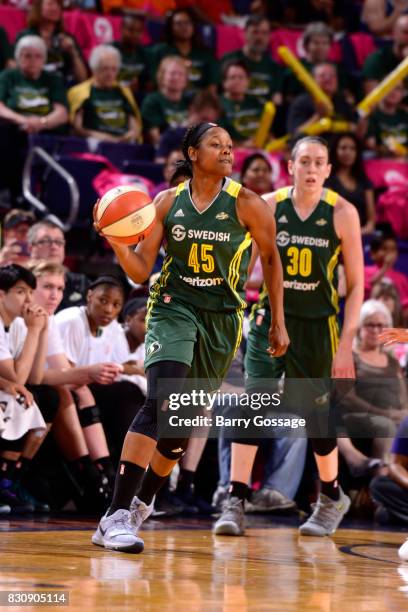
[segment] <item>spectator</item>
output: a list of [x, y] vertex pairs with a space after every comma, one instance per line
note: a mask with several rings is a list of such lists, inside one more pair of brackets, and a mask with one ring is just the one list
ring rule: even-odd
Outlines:
[[241, 61], [232, 61], [224, 64], [223, 69], [223, 93], [221, 99], [225, 120], [225, 126], [233, 141], [241, 146], [254, 147], [254, 138], [259, 125], [259, 119], [263, 111], [263, 105], [256, 96], [248, 95], [249, 80], [250, 76], [245, 63]]
[[354, 134], [350, 133], [340, 134], [335, 137], [332, 143], [330, 154], [330, 159], [332, 166], [331, 176], [326, 180], [326, 185], [354, 204], [358, 211], [360, 219], [362, 235], [368, 234], [373, 232], [375, 227], [375, 202], [373, 186], [367, 177], [364, 168], [362, 157], [362, 151], [360, 142]]
[[5, 216], [2, 223], [3, 230], [2, 237], [2, 242], [3, 246], [0, 250], [0, 265], [6, 265], [12, 263], [17, 263], [23, 266], [28, 260], [30, 255], [27, 236], [29, 228], [35, 223], [35, 217], [33, 213], [19, 209], [11, 209]]
[[183, 160], [183, 155], [181, 150], [177, 149], [169, 153], [163, 167], [163, 171], [164, 181], [156, 186], [153, 194], [151, 195], [153, 196], [157, 195], [159, 192], [169, 188], [170, 186], [170, 181], [174, 174], [177, 168], [177, 162]]
[[[326, 24], [322, 22], [313, 22], [308, 24], [303, 33], [302, 42], [305, 55], [299, 60], [310, 73], [314, 66], [321, 63], [330, 62], [329, 57], [334, 37], [333, 30]], [[304, 87], [289, 68], [285, 69], [284, 84], [284, 92], [286, 98], [292, 98], [300, 94], [304, 93]], [[350, 85], [348, 76], [339, 64], [335, 64], [339, 83], [343, 91], [346, 87], [350, 98]]]
[[[190, 103], [188, 109], [187, 125], [194, 125], [203, 122], [209, 122], [218, 123], [223, 124], [219, 121], [222, 114], [222, 108], [218, 96], [208, 91], [203, 91], [196, 94]], [[156, 157], [156, 162], [163, 162], [168, 155], [175, 149], [180, 149], [187, 127], [178, 127], [174, 128], [167, 128], [161, 136]]]
[[189, 78], [187, 90], [194, 93], [208, 87], [214, 94], [219, 80], [218, 66], [213, 53], [203, 45], [200, 39], [196, 20], [189, 8], [180, 8], [172, 12], [167, 18], [164, 31], [165, 42], [155, 45], [151, 51], [153, 77], [157, 72], [161, 61], [167, 56], [181, 56], [186, 63]]
[[249, 17], [246, 23], [245, 30], [245, 42], [243, 48], [237, 51], [224, 55], [221, 59], [222, 63], [233, 61], [240, 61], [246, 64], [250, 78], [248, 94], [255, 96], [264, 101], [271, 99], [278, 105], [282, 103], [282, 90], [284, 69], [271, 59], [269, 48], [271, 31], [269, 20], [262, 16], [255, 15]]
[[401, 15], [395, 22], [393, 28], [392, 45], [382, 47], [367, 57], [363, 67], [363, 76], [365, 80], [364, 87], [367, 94], [404, 59], [408, 54], [408, 15]]
[[0, 71], [6, 68], [10, 68], [14, 67], [14, 63], [11, 45], [10, 45], [7, 33], [4, 28], [0, 27]]
[[401, 155], [395, 147], [395, 144], [408, 148], [408, 113], [401, 105], [405, 92], [404, 85], [400, 83], [379, 103], [376, 109], [371, 115], [369, 119], [368, 130], [366, 144], [368, 148], [373, 150], [379, 155], [388, 156], [397, 155]]
[[157, 74], [158, 91], [150, 93], [144, 98], [141, 109], [143, 119], [148, 138], [152, 144], [158, 145], [160, 138], [160, 134], [168, 128], [186, 127], [188, 119], [189, 98], [186, 92], [188, 77], [188, 73], [184, 59], [177, 56], [167, 56], [160, 63]]
[[[351, 129], [355, 124], [358, 117], [351, 106], [345, 99], [339, 89], [336, 69], [334, 65], [326, 62], [314, 66], [312, 73], [316, 82], [327, 96], [331, 99], [334, 107], [334, 112], [333, 119], [348, 122]], [[323, 117], [327, 116], [327, 109], [317, 104], [309, 93], [305, 93], [296, 97], [291, 104], [289, 110], [287, 124], [288, 132], [292, 134], [300, 133], [304, 127], [315, 123]], [[330, 134], [322, 134], [330, 139]]]
[[134, 95], [144, 92], [148, 78], [148, 72], [149, 62], [146, 50], [142, 43], [142, 39], [145, 26], [145, 17], [137, 14], [128, 14], [123, 16], [121, 34], [121, 40], [111, 43], [121, 53], [122, 62], [118, 76], [118, 81], [122, 86], [129, 87]]
[[365, 294], [368, 298], [374, 285], [380, 282], [387, 282], [395, 286], [400, 296], [404, 319], [408, 313], [408, 279], [407, 275], [394, 269], [396, 263], [399, 255], [397, 242], [394, 236], [385, 232], [374, 237], [370, 244], [370, 254], [373, 264], [365, 266]]
[[68, 98], [70, 106], [70, 118], [75, 131], [79, 136], [97, 138], [95, 139], [115, 142], [129, 142], [140, 141], [142, 128], [140, 114], [131, 90], [116, 83], [121, 63], [121, 59], [119, 51], [110, 45], [99, 45], [92, 50], [89, 60], [89, 64], [92, 72], [92, 78], [71, 88], [68, 93]]
[[[380, 282], [373, 286], [370, 297], [373, 299], [381, 301], [388, 309], [392, 318], [392, 326], [398, 328], [402, 327], [403, 323], [402, 310], [400, 297], [397, 290], [394, 285], [384, 281], [385, 282]], [[399, 362], [401, 368], [405, 369], [408, 362], [408, 345], [404, 343], [399, 343], [387, 348]]]
[[147, 381], [144, 368], [145, 350], [145, 341], [146, 327], [145, 320], [147, 312], [147, 299], [142, 297], [130, 299], [125, 305], [123, 309], [124, 326], [125, 334], [129, 349], [129, 354], [127, 358], [126, 364], [124, 364], [124, 372], [121, 376], [121, 380], [128, 380], [137, 386], [146, 397], [147, 389]]
[[240, 181], [242, 185], [261, 196], [272, 191], [273, 191], [272, 174], [272, 168], [270, 163], [266, 156], [260, 153], [256, 153], [246, 157], [243, 163], [240, 174]]
[[[392, 437], [395, 435], [396, 427], [407, 414], [407, 402], [408, 398], [406, 384], [400, 367], [396, 359], [383, 349], [378, 336], [384, 328], [392, 326], [391, 315], [384, 304], [376, 300], [368, 300], [362, 306], [356, 344], [353, 354], [356, 374], [354, 388], [345, 395], [340, 404], [342, 419], [350, 437], [359, 439], [364, 438], [372, 439], [371, 456], [386, 462]], [[367, 458], [355, 459], [346, 453], [346, 461], [351, 462], [354, 474], [367, 465]], [[339, 451], [343, 451], [342, 444]]]
[[362, 22], [366, 25], [371, 32], [378, 37], [390, 37], [393, 31], [394, 25], [401, 15], [408, 13], [408, 4], [407, 0], [394, 0], [391, 2], [388, 0], [365, 0], [363, 6], [361, 17]]
[[21, 192], [21, 175], [25, 157], [27, 142], [27, 134], [45, 131], [50, 132], [58, 132], [62, 131], [68, 120], [66, 97], [61, 79], [56, 75], [48, 74], [44, 69], [46, 50], [43, 40], [37, 36], [23, 36], [18, 42], [15, 49], [17, 68], [3, 71], [0, 75], [0, 140], [0, 155], [3, 161], [2, 166], [2, 181], [10, 190], [15, 199]]
[[401, 423], [398, 429], [391, 448], [391, 458], [388, 466], [382, 469], [382, 474], [373, 479], [370, 484], [370, 491], [373, 499], [377, 506], [375, 516], [376, 520], [382, 524], [390, 524], [394, 523], [408, 525], [408, 416]]
[[[58, 313], [56, 319], [63, 341], [66, 354], [70, 362], [77, 367], [109, 362], [117, 365], [117, 370], [131, 375], [137, 373], [129, 352], [129, 348], [124, 331], [116, 320], [125, 302], [125, 286], [118, 278], [108, 275], [104, 275], [97, 278], [89, 287], [86, 306], [69, 308]], [[118, 459], [125, 435], [137, 411], [143, 403], [144, 395], [138, 386], [128, 380], [115, 380], [112, 384], [106, 385], [94, 383], [89, 386], [92, 398], [100, 410], [103, 425], [113, 457]], [[81, 394], [79, 400], [87, 399], [87, 395]]]
[[74, 37], [63, 30], [63, 0], [34, 0], [28, 18], [28, 28], [19, 33], [17, 40], [26, 35], [36, 35], [42, 38], [46, 46], [47, 57], [45, 63], [45, 71], [52, 73], [56, 73], [63, 79], [66, 86], [83, 81], [87, 78], [87, 68], [79, 46]]
[[[0, 376], [12, 382], [24, 385], [28, 382], [36, 386], [31, 388], [44, 419], [37, 420], [31, 410], [21, 416], [22, 422], [16, 442], [7, 446], [3, 441], [0, 452], [1, 469], [0, 490], [0, 503], [8, 504], [13, 512], [25, 512], [41, 508], [45, 510], [50, 509], [33, 498], [29, 499], [28, 493], [20, 486], [21, 469], [25, 471], [34, 455], [40, 446], [54, 417], [56, 407], [55, 398], [43, 393], [40, 384], [43, 376], [48, 338], [48, 317], [44, 309], [32, 303], [32, 293], [36, 285], [35, 277], [30, 271], [16, 264], [11, 264], [0, 269]], [[23, 317], [23, 325], [17, 328], [13, 324], [18, 317]], [[23, 439], [20, 435], [27, 431]]]
[[[54, 263], [63, 264], [65, 257], [65, 238], [61, 228], [51, 221], [44, 220], [37, 223], [31, 227], [28, 233], [28, 240], [32, 261], [46, 260]], [[66, 272], [65, 287], [62, 301], [59, 308], [62, 309], [74, 306], [79, 306], [86, 303], [86, 297], [89, 286], [89, 281], [83, 273]]]

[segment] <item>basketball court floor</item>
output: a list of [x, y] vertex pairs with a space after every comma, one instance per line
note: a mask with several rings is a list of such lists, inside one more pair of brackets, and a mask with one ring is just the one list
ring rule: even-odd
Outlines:
[[[97, 520], [88, 518], [53, 517], [0, 520], [0, 609], [94, 611], [114, 610], [127, 611], [233, 612], [237, 610], [272, 611], [365, 612], [401, 612], [408, 609], [408, 564], [399, 563], [397, 549], [408, 534], [403, 532], [373, 529], [371, 524], [347, 522], [332, 538], [311, 538], [297, 536], [297, 518], [273, 516], [250, 517], [247, 537], [235, 538], [211, 535], [211, 522], [206, 519], [149, 519], [144, 529], [145, 551], [140, 556], [111, 552], [91, 544], [90, 537]], [[52, 601], [58, 596], [60, 604], [43, 607], [37, 603], [8, 605], [6, 591], [13, 591], [13, 595], [23, 593], [51, 593]]]

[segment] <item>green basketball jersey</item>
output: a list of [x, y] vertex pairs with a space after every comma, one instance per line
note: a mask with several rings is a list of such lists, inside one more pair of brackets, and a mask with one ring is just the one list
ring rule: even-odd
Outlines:
[[198, 308], [220, 312], [236, 311], [245, 307], [243, 285], [246, 279], [251, 249], [251, 235], [239, 222], [236, 211], [236, 200], [242, 185], [238, 183], [227, 177], [220, 192], [204, 211], [198, 211], [191, 198], [190, 181], [178, 185], [175, 199], [164, 221], [166, 247], [166, 255], [158, 282], [151, 289], [151, 308], [157, 301], [167, 303], [173, 300], [179, 300]]
[[[324, 188], [320, 201], [307, 219], [303, 220], [297, 214], [291, 197], [292, 187], [285, 187], [275, 192], [276, 206], [275, 218], [277, 229], [276, 239], [282, 262], [284, 282], [284, 314], [302, 318], [324, 318], [338, 313], [337, 272], [338, 259], [340, 251], [340, 241], [334, 229], [334, 210], [339, 194]], [[261, 292], [258, 304], [254, 308], [254, 312], [263, 308], [269, 309], [269, 300], [264, 286]]]

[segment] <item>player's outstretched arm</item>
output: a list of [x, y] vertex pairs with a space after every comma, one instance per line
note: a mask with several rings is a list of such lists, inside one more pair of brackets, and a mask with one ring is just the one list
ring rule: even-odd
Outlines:
[[364, 264], [360, 223], [357, 210], [354, 206], [342, 198], [336, 206], [335, 217], [335, 225], [336, 233], [340, 237], [346, 281], [346, 292], [344, 321], [338, 349], [332, 365], [332, 376], [336, 378], [355, 378], [355, 371], [352, 350], [353, 341], [357, 332], [361, 308], [364, 296]]
[[289, 344], [289, 339], [287, 334], [284, 320], [283, 299], [283, 275], [281, 262], [276, 243], [276, 226], [274, 216], [270, 208], [263, 199], [243, 187], [238, 197], [237, 208], [240, 220], [249, 231], [258, 248], [262, 266], [265, 283], [267, 288], [270, 302], [272, 320], [269, 335], [270, 353], [274, 356], [279, 356], [285, 353]]
[[398, 328], [385, 328], [379, 336], [379, 341], [386, 346], [388, 346], [397, 343], [408, 343], [408, 329]]
[[127, 275], [136, 283], [143, 283], [149, 278], [158, 254], [164, 235], [164, 219], [174, 200], [175, 194], [175, 189], [169, 189], [158, 194], [154, 200], [156, 208], [156, 221], [152, 232], [143, 240], [138, 244], [135, 250], [131, 247], [115, 242], [105, 236], [116, 255], [120, 265]]

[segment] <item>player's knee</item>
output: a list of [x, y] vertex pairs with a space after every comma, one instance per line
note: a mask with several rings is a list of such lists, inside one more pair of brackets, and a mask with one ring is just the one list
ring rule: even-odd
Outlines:
[[98, 406], [94, 405], [92, 406], [86, 407], [78, 410], [78, 414], [80, 423], [82, 428], [84, 428], [101, 422], [100, 415], [100, 411]]
[[329, 439], [321, 438], [315, 438], [311, 440], [313, 452], [319, 456], [326, 456], [330, 454], [337, 446], [337, 442], [336, 438], [327, 438]]
[[135, 417], [129, 428], [130, 432], [142, 434], [154, 439], [157, 440], [157, 427], [156, 404], [152, 402], [145, 402], [144, 406], [141, 408]]
[[158, 440], [157, 448], [158, 452], [166, 458], [170, 460], [179, 460], [183, 456], [186, 451], [188, 444], [189, 438], [162, 438]]

